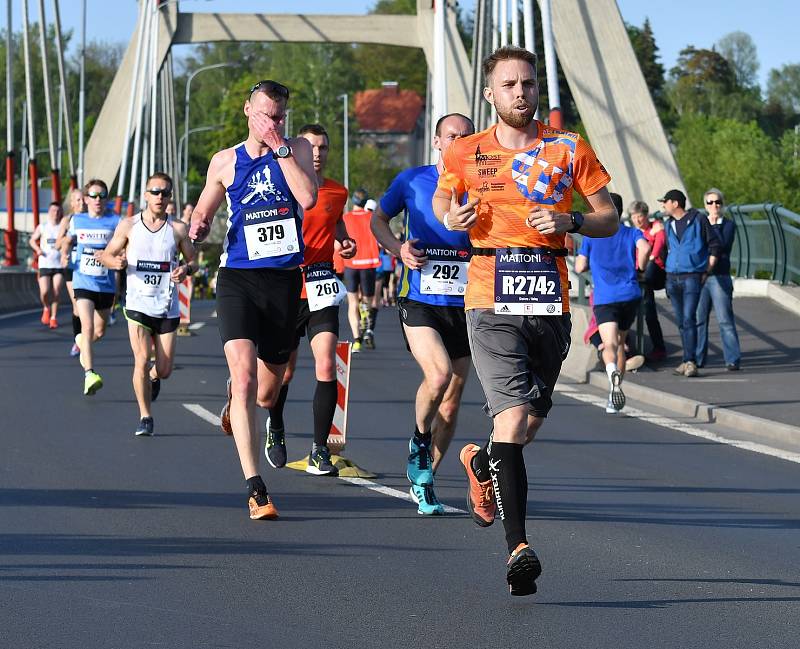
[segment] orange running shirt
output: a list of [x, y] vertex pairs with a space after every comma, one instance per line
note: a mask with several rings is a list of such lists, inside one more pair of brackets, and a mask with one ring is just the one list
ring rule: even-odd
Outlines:
[[[565, 234], [542, 235], [536, 230], [527, 226], [525, 221], [530, 211], [538, 207], [549, 210], [563, 212], [571, 212], [573, 187], [584, 197], [594, 194], [608, 184], [610, 177], [592, 149], [578, 134], [549, 127], [535, 120], [538, 131], [537, 139], [525, 149], [513, 150], [502, 147], [496, 137], [496, 124], [485, 131], [455, 140], [444, 154], [445, 172], [439, 176], [438, 188], [449, 194], [453, 188], [461, 195], [467, 191], [470, 200], [481, 199], [476, 208], [477, 223], [469, 232], [471, 246], [481, 248], [514, 247], [547, 247], [556, 249], [565, 248]], [[494, 257], [473, 255], [469, 268], [465, 309], [494, 308]], [[563, 310], [569, 311], [569, 283], [565, 258], [558, 256], [557, 261], [562, 288]]]
[[356, 255], [352, 258], [343, 260], [346, 268], [364, 269], [375, 268], [381, 266], [379, 255], [378, 244], [371, 230], [370, 224], [372, 212], [356, 206], [354, 210], [344, 215], [344, 221], [349, 237], [356, 241], [357, 249]]
[[[334, 245], [336, 224], [342, 216], [349, 194], [347, 188], [333, 180], [325, 178], [323, 184], [319, 187], [317, 201], [314, 207], [304, 212], [302, 231], [305, 248], [303, 266], [324, 262], [332, 262], [334, 258]], [[306, 290], [304, 281], [301, 297], [306, 299]]]

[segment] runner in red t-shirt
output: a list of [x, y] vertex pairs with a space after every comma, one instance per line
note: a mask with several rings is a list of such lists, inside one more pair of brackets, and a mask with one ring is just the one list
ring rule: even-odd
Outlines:
[[319, 188], [317, 201], [314, 207], [304, 212], [302, 232], [305, 249], [303, 265], [303, 284], [294, 346], [276, 403], [269, 411], [270, 415], [266, 427], [267, 437], [265, 452], [268, 461], [275, 469], [286, 465], [286, 452], [283, 413], [289, 385], [295, 369], [300, 338], [307, 334], [314, 358], [317, 383], [313, 399], [314, 437], [306, 472], [316, 475], [338, 475], [338, 471], [331, 461], [327, 440], [335, 411], [337, 398], [337, 386], [335, 352], [339, 334], [339, 306], [346, 290], [334, 273], [333, 261], [335, 242], [342, 258], [347, 259], [356, 254], [356, 243], [348, 235], [342, 216], [348, 196], [347, 188], [323, 175], [329, 151], [329, 138], [324, 128], [317, 124], [308, 124], [300, 129], [299, 136], [309, 141], [313, 150], [313, 162]]
[[[376, 284], [377, 270], [381, 264], [378, 244], [370, 226], [372, 213], [376, 205], [375, 201], [368, 198], [367, 191], [358, 188], [352, 195], [353, 210], [345, 214], [343, 218], [348, 231], [357, 243], [357, 253], [349, 259], [344, 260], [344, 279], [348, 296], [348, 318], [354, 339], [353, 353], [361, 352], [362, 344], [369, 349], [374, 349], [374, 331], [379, 302], [376, 298]], [[360, 316], [359, 308], [362, 297], [366, 300], [368, 310], [366, 326], [363, 331], [359, 327]]]

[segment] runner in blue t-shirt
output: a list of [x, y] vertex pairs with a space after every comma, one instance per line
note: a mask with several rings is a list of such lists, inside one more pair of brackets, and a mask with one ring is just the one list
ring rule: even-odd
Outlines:
[[[467, 233], [450, 231], [434, 216], [432, 200], [443, 167], [442, 156], [449, 145], [457, 138], [474, 133], [474, 125], [466, 116], [455, 113], [440, 118], [436, 125], [433, 148], [441, 152], [438, 163], [406, 170], [398, 175], [382, 198], [372, 218], [372, 230], [382, 246], [402, 261], [403, 266], [398, 295], [398, 307], [403, 332], [408, 348], [423, 371], [424, 379], [417, 392], [414, 434], [409, 443], [407, 475], [411, 483], [411, 496], [418, 504], [418, 513], [428, 515], [441, 515], [444, 511], [433, 491], [434, 474], [452, 439], [461, 397], [470, 366], [470, 353], [464, 308], [464, 301], [470, 245]], [[405, 209], [404, 243], [394, 237], [389, 226], [389, 220]]]
[[[613, 236], [606, 238], [584, 237], [575, 264], [575, 271], [579, 273], [591, 268], [593, 285], [593, 310], [603, 344], [602, 355], [610, 385], [606, 412], [610, 414], [620, 411], [625, 406], [625, 397], [621, 385], [625, 369], [625, 341], [627, 334], [636, 317], [642, 293], [637, 280], [637, 268], [644, 271], [651, 248], [639, 228], [620, 227]], [[619, 214], [623, 212], [621, 196], [611, 192], [611, 197]]]
[[84, 395], [93, 395], [104, 386], [102, 379], [94, 370], [93, 343], [103, 337], [113, 303], [116, 287], [115, 274], [107, 269], [100, 260], [100, 255], [112, 237], [120, 216], [106, 212], [108, 189], [104, 180], [92, 179], [85, 184], [84, 197], [87, 207], [87, 213], [77, 213], [72, 216], [67, 233], [68, 237], [66, 255], [70, 255], [74, 246], [76, 253], [76, 268], [73, 274], [73, 289], [81, 325], [80, 332], [75, 337], [75, 343], [80, 351], [80, 361], [84, 371]]

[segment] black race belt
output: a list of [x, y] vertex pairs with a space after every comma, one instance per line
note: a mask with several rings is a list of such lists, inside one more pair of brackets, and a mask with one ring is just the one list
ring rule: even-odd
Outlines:
[[470, 252], [474, 255], [483, 256], [495, 256], [498, 251], [506, 251], [511, 254], [526, 253], [539, 253], [552, 255], [556, 257], [565, 257], [569, 254], [566, 248], [555, 249], [544, 247], [512, 247], [490, 248], [480, 248], [472, 247]]

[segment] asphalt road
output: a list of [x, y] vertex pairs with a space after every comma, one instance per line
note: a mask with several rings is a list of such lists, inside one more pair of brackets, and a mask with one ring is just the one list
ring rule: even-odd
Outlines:
[[[68, 358], [69, 327], [52, 332], [40, 328], [35, 315], [0, 320], [1, 426], [0, 444], [0, 647], [332, 647], [522, 648], [527, 647], [798, 647], [800, 602], [800, 464], [691, 436], [637, 417], [608, 416], [591, 401], [591, 389], [574, 386], [581, 401], [559, 392], [553, 413], [535, 443], [526, 449], [529, 479], [528, 529], [544, 567], [537, 596], [512, 599], [506, 591], [502, 524], [480, 530], [463, 513], [426, 519], [404, 500], [340, 480], [266, 468], [263, 473], [282, 516], [278, 522], [252, 522], [247, 517], [244, 485], [231, 440], [182, 404], [199, 403], [215, 414], [222, 405], [226, 370], [210, 305], [194, 306], [195, 319], [206, 323], [193, 338], [179, 340], [177, 369], [155, 405], [156, 437], [133, 438], [137, 416], [130, 385], [130, 360], [125, 324], [115, 324], [97, 350], [96, 366], [107, 386], [92, 399], [81, 396], [82, 374], [76, 360]], [[404, 464], [418, 372], [402, 345], [395, 313], [386, 311], [378, 318], [377, 349], [354, 358], [347, 456], [379, 475], [378, 483], [405, 493]], [[456, 454], [463, 442], [486, 439], [490, 422], [482, 415], [480, 387], [471, 379], [453, 448], [437, 476], [438, 494], [446, 504], [463, 509], [465, 482]], [[289, 459], [305, 456], [310, 441], [313, 366], [305, 346], [287, 406]]]

